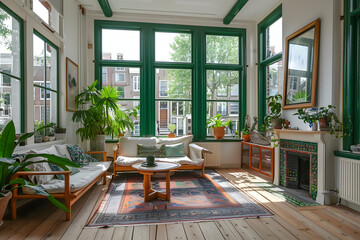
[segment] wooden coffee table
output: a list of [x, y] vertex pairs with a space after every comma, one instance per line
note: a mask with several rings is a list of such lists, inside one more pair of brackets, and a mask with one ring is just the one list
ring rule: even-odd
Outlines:
[[[159, 198], [168, 201], [170, 201], [170, 170], [172, 170], [180, 167], [181, 165], [176, 163], [158, 162], [156, 163], [159, 164], [155, 167], [144, 167], [140, 165], [143, 163], [138, 163], [133, 165], [132, 167], [138, 170], [138, 172], [144, 176], [143, 184], [144, 186], [144, 200], [145, 202], [150, 201], [156, 198]], [[151, 175], [156, 174], [154, 173], [161, 172], [166, 173], [166, 194], [159, 192], [156, 191], [151, 188]]]

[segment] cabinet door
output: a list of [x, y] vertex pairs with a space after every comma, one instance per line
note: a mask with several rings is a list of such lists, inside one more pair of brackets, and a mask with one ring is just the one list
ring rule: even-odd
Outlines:
[[261, 171], [267, 174], [271, 175], [272, 159], [272, 150], [266, 149], [263, 148], [261, 154]]
[[260, 163], [260, 151], [261, 151], [259, 147], [251, 146], [251, 167], [256, 168], [254, 169], [259, 169]]
[[243, 144], [242, 145], [242, 164], [244, 164], [248, 166], [249, 166], [249, 145]]

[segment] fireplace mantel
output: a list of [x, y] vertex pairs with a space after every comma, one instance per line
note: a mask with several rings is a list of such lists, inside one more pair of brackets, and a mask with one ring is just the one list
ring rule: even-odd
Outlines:
[[[287, 140], [304, 142], [317, 144], [316, 146], [317, 162], [317, 191], [316, 202], [323, 204], [331, 204], [330, 191], [333, 187], [333, 181], [334, 165], [332, 153], [333, 149], [333, 140], [329, 132], [321, 131], [309, 131], [297, 130], [279, 129], [275, 129], [274, 132], [279, 140]], [[293, 149], [288, 147], [288, 145], [286, 149], [280, 146], [275, 149], [274, 177], [274, 185], [280, 185], [280, 147], [284, 152], [284, 149], [287, 151], [302, 151], [295, 148]]]

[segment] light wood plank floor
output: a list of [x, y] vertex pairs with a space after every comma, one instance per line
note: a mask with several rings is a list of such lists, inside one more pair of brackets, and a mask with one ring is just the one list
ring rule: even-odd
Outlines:
[[269, 180], [251, 172], [241, 169], [218, 169], [220, 173], [251, 196], [256, 199], [274, 213], [274, 217], [267, 218], [223, 220], [207, 222], [153, 225], [101, 228], [83, 228], [108, 187], [100, 185], [94, 187], [73, 206], [72, 220], [68, 222], [64, 220], [66, 215], [61, 210], [57, 209], [45, 200], [34, 200], [21, 207], [18, 212], [18, 219], [14, 221], [10, 220], [6, 216], [4, 225], [0, 227], [0, 239], [62, 239], [66, 240], [85, 239], [125, 239], [148, 240], [187, 239], [192, 240], [211, 239], [215, 240], [258, 239], [360, 239], [360, 213], [342, 206], [295, 207], [257, 187], [254, 183], [267, 181]]

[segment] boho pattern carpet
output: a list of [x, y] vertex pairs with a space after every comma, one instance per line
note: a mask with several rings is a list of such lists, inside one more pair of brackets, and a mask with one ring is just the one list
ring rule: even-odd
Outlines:
[[[171, 178], [171, 201], [155, 200], [145, 203], [143, 200], [143, 176], [135, 173], [126, 173], [118, 175], [116, 180], [112, 181], [108, 191], [97, 210], [88, 223], [87, 227], [95, 227], [117, 225], [150, 224], [190, 221], [200, 221], [222, 219], [264, 216], [272, 216], [270, 212], [249, 197], [242, 191], [235, 187], [223, 177], [214, 171], [210, 170], [206, 172], [206, 177], [202, 178], [199, 173], [194, 171], [188, 172], [176, 172]], [[165, 191], [165, 179], [159, 178], [152, 178], [152, 189]]]

